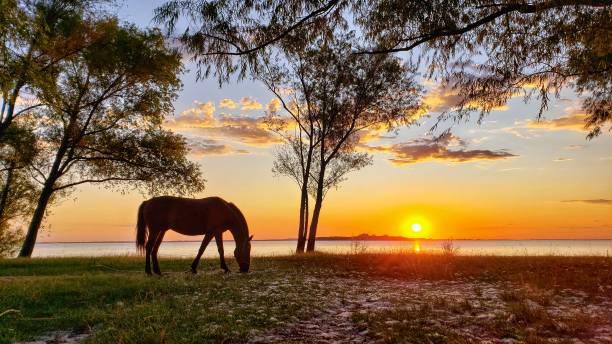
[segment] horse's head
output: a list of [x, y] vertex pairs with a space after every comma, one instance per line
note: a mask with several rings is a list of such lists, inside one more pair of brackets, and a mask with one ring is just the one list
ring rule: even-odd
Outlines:
[[253, 237], [252, 234], [249, 238], [242, 243], [238, 244], [238, 242], [236, 248], [234, 251], [234, 255], [238, 263], [240, 268], [240, 272], [248, 272], [250, 267], [250, 261], [251, 241]]

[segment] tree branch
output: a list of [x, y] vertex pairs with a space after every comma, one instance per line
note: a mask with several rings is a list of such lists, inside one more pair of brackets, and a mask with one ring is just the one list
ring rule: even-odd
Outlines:
[[238, 48], [237, 44], [223, 38], [208, 34], [200, 33], [210, 38], [216, 39], [234, 46], [239, 51], [220, 51], [200, 54], [204, 56], [219, 55], [225, 55], [236, 56], [247, 55], [264, 48], [282, 39], [298, 28], [303, 26], [309, 20], [325, 13], [329, 11], [339, 3], [339, 0], [331, 0], [324, 6], [310, 13], [292, 25], [287, 28], [279, 34], [264, 42], [254, 47], [243, 50]]
[[128, 178], [112, 177], [108, 177], [110, 178], [96, 179], [86, 179], [79, 181], [63, 185], [59, 187], [55, 187], [54, 186], [53, 191], [57, 191], [78, 185], [88, 183], [102, 183], [110, 181], [139, 181], [143, 179], [135, 178]]
[[404, 39], [401, 41], [415, 41], [411, 44], [403, 47], [397, 47], [386, 49], [380, 49], [368, 51], [361, 51], [355, 53], [357, 54], [385, 54], [405, 51], [409, 51], [419, 46], [424, 43], [440, 38], [458, 35], [462, 34], [489, 23], [504, 15], [514, 12], [518, 12], [522, 14], [530, 14], [556, 8], [561, 8], [571, 6], [586, 6], [597, 7], [606, 6], [606, 2], [589, 0], [571, 1], [558, 0], [556, 1], [547, 1], [537, 4], [515, 4], [509, 5], [501, 4], [491, 5], [490, 7], [502, 6], [500, 9], [484, 17], [461, 28], [443, 28], [421, 35]]

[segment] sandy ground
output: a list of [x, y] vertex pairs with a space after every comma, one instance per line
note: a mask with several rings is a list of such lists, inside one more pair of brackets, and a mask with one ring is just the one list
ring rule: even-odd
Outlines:
[[[500, 331], [500, 326], [506, 326], [521, 333], [523, 338], [532, 334], [548, 343], [612, 343], [612, 298], [608, 296], [590, 296], [585, 293], [568, 289], [555, 292], [532, 289], [523, 286], [467, 280], [445, 281], [405, 280], [374, 277], [365, 274], [353, 273], [345, 276], [331, 277], [327, 274], [305, 276], [299, 287], [319, 290], [320, 299], [312, 300], [312, 307], [316, 309], [315, 315], [300, 319], [293, 317], [287, 321], [277, 321], [272, 314], [256, 314], [276, 321], [276, 326], [270, 330], [262, 331], [253, 330], [249, 343], [368, 343], [419, 342], [410, 338], [410, 330], [416, 328], [440, 340], [428, 341], [432, 343], [517, 343], [525, 341]], [[256, 293], [258, 297], [278, 295], [279, 291], [295, 289], [295, 285], [288, 279], [280, 279], [257, 287], [245, 286], [242, 295], [252, 295]], [[87, 334], [75, 334], [68, 332], [56, 332], [29, 344], [66, 343], [79, 343], [87, 339]], [[220, 310], [227, 305], [219, 305]]]
[[[273, 330], [255, 335], [250, 343], [306, 342], [311, 343], [356, 343], [393, 342], [397, 340], [380, 333], [374, 333], [366, 322], [359, 322], [358, 318], [375, 317], [399, 310], [419, 315], [424, 318], [419, 324], [434, 333], [440, 329], [445, 329], [456, 334], [464, 342], [487, 343], [516, 343], [521, 341], [498, 334], [499, 323], [515, 324], [528, 334], [532, 333], [551, 342], [576, 343], [612, 343], [612, 299], [608, 297], [590, 297], [584, 293], [566, 290], [554, 294], [517, 286], [468, 281], [411, 281], [391, 279], [370, 279], [360, 276], [351, 278], [322, 279], [310, 278], [305, 282], [312, 287], [331, 291], [325, 295], [325, 309], [309, 319], [280, 324]], [[509, 307], [510, 303], [525, 305], [527, 314], [537, 314], [534, 324], [522, 323], [516, 319], [521, 313]], [[386, 320], [383, 316], [378, 322], [391, 333], [407, 323], [406, 319], [400, 320], [390, 317]], [[578, 317], [582, 326], [575, 331], [569, 331]], [[512, 300], [516, 295], [526, 295], [523, 300]], [[548, 327], [536, 326], [541, 322], [545, 322]], [[420, 311], [424, 308], [428, 310], [424, 316]], [[412, 342], [406, 336], [405, 342]]]

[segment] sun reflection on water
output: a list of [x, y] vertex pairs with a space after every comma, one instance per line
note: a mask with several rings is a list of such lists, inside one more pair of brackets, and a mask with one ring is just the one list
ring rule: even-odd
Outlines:
[[413, 244], [413, 249], [414, 253], [420, 253], [421, 251], [421, 245], [419, 241], [415, 241]]

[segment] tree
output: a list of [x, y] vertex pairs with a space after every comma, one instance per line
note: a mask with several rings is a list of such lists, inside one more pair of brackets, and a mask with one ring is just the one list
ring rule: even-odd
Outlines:
[[37, 187], [30, 179], [25, 168], [33, 160], [37, 153], [36, 138], [30, 128], [13, 124], [8, 129], [0, 140], [0, 184], [2, 188], [0, 194], [0, 257], [11, 256], [23, 238], [20, 231], [16, 228], [32, 211], [36, 196]]
[[180, 136], [161, 128], [163, 117], [172, 111], [172, 103], [180, 86], [178, 75], [182, 68], [179, 53], [166, 47], [162, 34], [156, 31], [142, 31], [132, 26], [120, 26], [115, 18], [88, 21], [87, 25], [99, 39], [59, 63], [55, 87], [43, 88], [35, 95], [45, 106], [30, 113], [28, 117], [36, 123], [36, 131], [42, 151], [29, 167], [42, 188], [19, 256], [30, 256], [46, 209], [53, 198], [62, 196], [75, 186], [87, 183], [142, 190], [154, 194], [162, 192], [185, 194], [203, 189], [203, 182], [198, 165], [186, 159], [187, 149], [185, 140]]
[[58, 63], [85, 47], [95, 39], [83, 24], [82, 12], [94, 13], [96, 5], [91, 1], [55, 0], [49, 1], [21, 0], [0, 0], [0, 80], [0, 163], [1, 167], [0, 214], [0, 241], [4, 244], [0, 250], [9, 254], [15, 243], [21, 236], [16, 228], [33, 209], [38, 185], [34, 184], [25, 169], [37, 153], [36, 140], [29, 122], [21, 120], [27, 113], [42, 106], [36, 99], [23, 100], [30, 98], [35, 91], [47, 87], [52, 87], [57, 70]]
[[543, 0], [535, 1], [513, 0], [500, 2], [479, 0], [449, 1], [359, 0], [306, 1], [302, 0], [274, 1], [171, 1], [157, 10], [157, 19], [172, 30], [182, 14], [190, 19], [190, 27], [179, 37], [184, 46], [209, 73], [211, 65], [224, 77], [236, 71], [247, 72], [249, 67], [256, 71], [261, 66], [254, 55], [265, 56], [270, 46], [289, 40], [295, 30], [306, 30], [310, 34], [303, 38], [312, 40], [322, 32], [346, 23], [344, 18], [353, 18], [353, 26], [360, 28], [362, 41], [344, 53], [379, 54], [406, 53], [408, 57], [420, 60], [433, 77], [440, 78], [444, 86], [454, 87], [461, 96], [456, 113], [442, 114], [441, 119], [451, 116], [459, 119], [478, 110], [481, 118], [516, 94], [521, 93], [527, 101], [534, 96], [541, 102], [538, 118], [547, 107], [550, 94], [557, 96], [562, 88], [570, 88], [583, 97], [583, 107], [586, 113], [585, 127], [590, 129], [589, 138], [599, 135], [603, 127], [612, 122], [610, 90], [612, 83], [610, 53], [612, 46], [610, 39], [612, 16], [608, 0]]
[[[306, 236], [308, 209], [308, 191], [313, 197], [315, 202], [308, 232], [307, 251], [314, 251], [318, 224], [325, 194], [332, 188], [338, 186], [349, 172], [363, 168], [372, 162], [368, 154], [355, 151], [360, 139], [360, 133], [368, 129], [384, 127], [390, 129], [398, 125], [412, 123], [414, 113], [421, 107], [418, 101], [420, 91], [411, 78], [413, 70], [392, 56], [344, 54], [354, 40], [351, 34], [339, 34], [334, 38], [323, 37], [308, 46], [295, 49], [288, 47], [280, 51], [284, 59], [274, 58], [288, 63], [270, 68], [259, 77], [277, 96], [289, 116], [289, 125], [273, 117], [269, 122], [278, 123], [274, 130], [281, 132], [286, 141], [286, 146], [277, 152], [274, 172], [292, 177], [301, 188], [300, 227], [298, 231], [298, 252], [302, 249], [300, 240]], [[282, 90], [291, 90], [292, 100], [285, 99]]]

